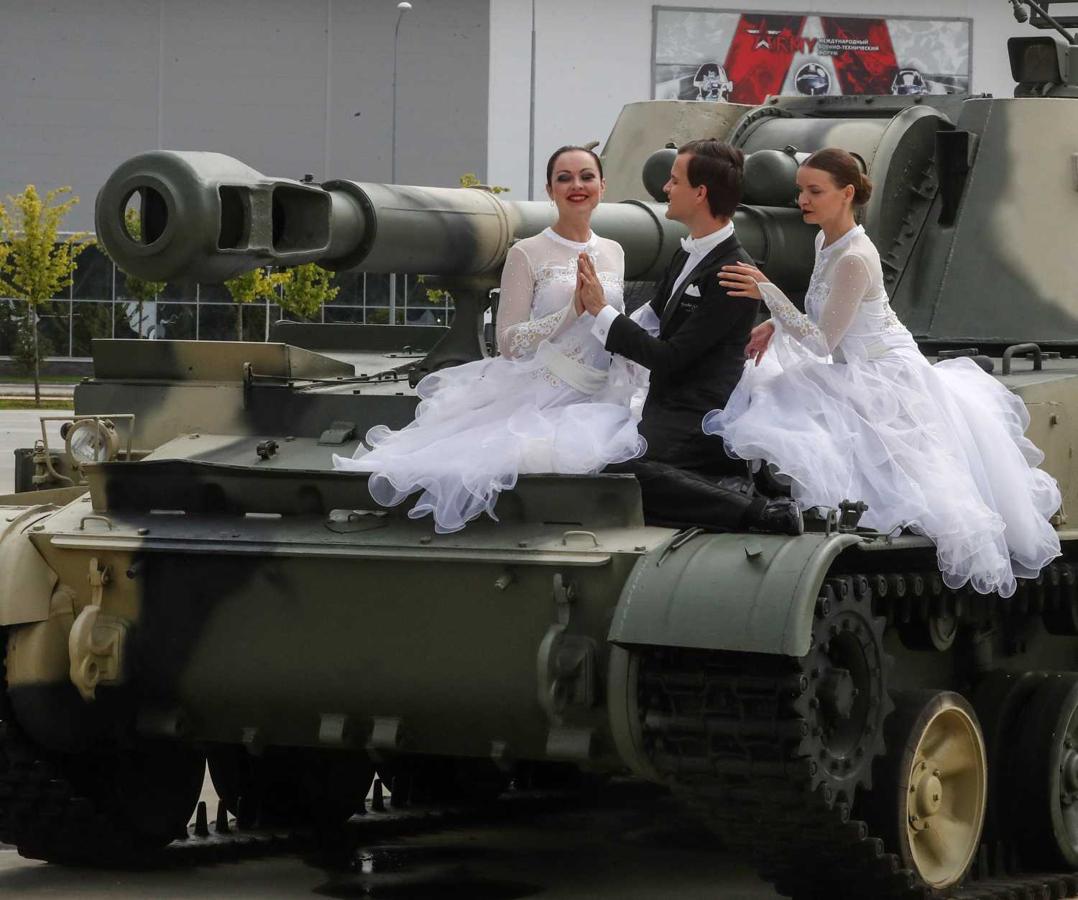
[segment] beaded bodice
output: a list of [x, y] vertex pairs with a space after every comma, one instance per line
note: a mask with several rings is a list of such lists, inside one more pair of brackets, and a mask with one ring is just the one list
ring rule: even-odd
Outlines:
[[577, 315], [573, 301], [576, 283], [578, 254], [585, 252], [592, 258], [608, 304], [620, 311], [624, 310], [623, 287], [623, 251], [618, 243], [593, 235], [587, 243], [569, 241], [547, 228], [540, 234], [516, 243], [509, 252], [502, 276], [497, 328], [499, 350], [503, 356], [520, 359], [531, 357], [543, 341], [550, 341], [562, 354], [591, 367], [605, 370], [609, 366], [610, 354], [591, 333], [592, 315]]
[[817, 237], [815, 264], [805, 298], [805, 314], [798, 311], [776, 286], [770, 284], [760, 285], [765, 301], [774, 317], [792, 337], [820, 356], [834, 354], [837, 359], [870, 357], [900, 346], [914, 346], [913, 338], [892, 310], [884, 285], [879, 253], [860, 225], [829, 246], [824, 248], [822, 231]]

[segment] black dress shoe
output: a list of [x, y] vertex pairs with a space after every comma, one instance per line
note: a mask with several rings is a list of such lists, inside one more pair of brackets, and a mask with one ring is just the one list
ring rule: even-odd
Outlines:
[[757, 491], [765, 497], [782, 498], [790, 497], [791, 481], [785, 476], [778, 474], [772, 465], [764, 463], [753, 472], [752, 478]]
[[796, 536], [804, 533], [804, 524], [800, 508], [794, 500], [786, 498], [776, 498], [768, 501], [750, 523], [753, 530], [771, 533], [784, 534]]

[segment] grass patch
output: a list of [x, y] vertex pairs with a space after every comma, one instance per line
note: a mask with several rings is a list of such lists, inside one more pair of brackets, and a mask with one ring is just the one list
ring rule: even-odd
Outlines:
[[[43, 376], [39, 379], [41, 384], [77, 384], [81, 382], [84, 376], [78, 375], [62, 375], [58, 376]], [[13, 384], [33, 384], [33, 380], [32, 376], [0, 375], [0, 383]]]
[[0, 397], [0, 411], [7, 410], [61, 410], [66, 411], [70, 410], [72, 405], [70, 400], [42, 398], [40, 406], [35, 406], [33, 398], [4, 399]]

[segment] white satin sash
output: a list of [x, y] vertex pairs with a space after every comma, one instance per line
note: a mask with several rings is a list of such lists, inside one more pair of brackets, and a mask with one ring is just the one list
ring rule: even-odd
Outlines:
[[565, 355], [549, 342], [544, 342], [539, 345], [536, 354], [537, 360], [555, 375], [580, 392], [591, 395], [599, 392], [607, 385], [608, 373], [604, 370], [595, 369]]

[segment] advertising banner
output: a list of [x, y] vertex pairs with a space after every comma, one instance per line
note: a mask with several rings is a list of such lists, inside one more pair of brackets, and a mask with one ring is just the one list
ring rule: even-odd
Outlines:
[[865, 94], [964, 94], [970, 91], [971, 22], [967, 19], [941, 19], [836, 15], [808, 15], [654, 7], [653, 98], [758, 104], [772, 94], [811, 96]]

